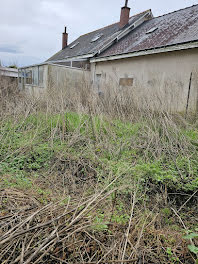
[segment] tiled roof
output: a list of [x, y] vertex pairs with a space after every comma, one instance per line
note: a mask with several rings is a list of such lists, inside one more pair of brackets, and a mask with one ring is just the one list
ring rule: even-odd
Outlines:
[[[92, 54], [96, 52], [112, 39], [116, 37], [119, 33], [125, 29], [124, 27], [121, 31], [119, 27], [119, 22], [108, 26], [89, 33], [81, 36], [77, 39], [71, 43], [64, 49], [60, 51], [50, 58], [48, 61], [53, 61], [66, 59], [72, 57], [80, 56], [85, 55]], [[148, 10], [146, 11], [131, 17], [130, 20], [129, 25], [133, 24], [136, 21], [145, 14]], [[103, 34], [101, 38], [94, 42], [92, 42], [92, 39], [99, 34]], [[75, 43], [79, 43], [75, 47], [71, 49], [70, 47], [72, 47]]]
[[[162, 47], [165, 47], [177, 44], [186, 43], [198, 40], [198, 4], [190, 7], [173, 12], [159, 17], [154, 18], [148, 21], [146, 21], [141, 25], [132, 31], [126, 36], [118, 42], [114, 44], [109, 48], [102, 53], [101, 53], [99, 57], [103, 57], [108, 56], [121, 54], [134, 52], [151, 49]], [[150, 29], [152, 31], [153, 28], [153, 33], [148, 33]]]

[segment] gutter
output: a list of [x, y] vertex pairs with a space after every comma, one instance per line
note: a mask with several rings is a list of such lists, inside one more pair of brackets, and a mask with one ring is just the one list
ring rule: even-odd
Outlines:
[[198, 41], [193, 42], [181, 44], [177, 44], [165, 47], [161, 47], [152, 49], [139, 51], [128, 53], [116, 55], [109, 56], [97, 58], [94, 58], [90, 60], [91, 63], [100, 62], [117, 60], [122, 59], [135, 57], [149, 55], [163, 53], [174, 51], [185, 50], [189, 49], [198, 48]]
[[[20, 67], [19, 70], [27, 69], [30, 68], [40, 66], [50, 65], [60, 67], [71, 69], [82, 70], [81, 68], [66, 66], [67, 65], [62, 65], [49, 62], [50, 63], [44, 63], [36, 64], [24, 67]], [[84, 70], [82, 71], [90, 71], [88, 70], [82, 69]]]
[[26, 66], [20, 67], [19, 70], [24, 69], [25, 69], [36, 66], [42, 66], [50, 64], [48, 63], [47, 63], [43, 62], [45, 63], [40, 63]]
[[[52, 65], [55, 65], [55, 63], [63, 62], [67, 62], [73, 60], [78, 60], [80, 61], [81, 59], [84, 60], [82, 59], [86, 60], [86, 58], [91, 58], [96, 54], [87, 54], [89, 55], [84, 55], [80, 56], [67, 58], [62, 60], [48, 61], [46, 61], [42, 63], [36, 64], [20, 67], [19, 69], [24, 69], [36, 66]], [[62, 65], [60, 66], [72, 68], [69, 66]], [[57, 65], [55, 66], [59, 66], [61, 65]], [[74, 68], [76, 67], [71, 67]]]
[[90, 54], [84, 55], [73, 57], [68, 57], [64, 59], [60, 60], [56, 60], [52, 61], [54, 60], [48, 61], [45, 63], [52, 63], [65, 62], [73, 60], [77, 61], [75, 60], [84, 60], [82, 59], [86, 60], [87, 58], [91, 58], [96, 54], [94, 53]]

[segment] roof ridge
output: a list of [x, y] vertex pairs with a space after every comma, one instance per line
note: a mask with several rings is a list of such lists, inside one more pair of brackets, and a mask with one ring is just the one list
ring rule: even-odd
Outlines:
[[[109, 25], [103, 27], [96, 30], [94, 30], [90, 32], [80, 35], [80, 37], [85, 36], [89, 34], [93, 33], [97, 31], [102, 30], [106, 28], [110, 27], [119, 23], [119, 21], [114, 23], [113, 23]], [[147, 10], [141, 12], [134, 15], [129, 18], [130, 19], [133, 17], [140, 15], [146, 12], [151, 11], [151, 9], [147, 9]]]
[[179, 9], [165, 14], [154, 17], [154, 19], [157, 18], [165, 16], [171, 14], [181, 11], [187, 9], [191, 8], [195, 6], [198, 6], [198, 4], [195, 4], [190, 6], [182, 8]]
[[147, 10], [140, 12], [130, 17], [131, 18], [144, 13], [150, 11], [151, 11], [151, 9], [147, 9]]
[[117, 22], [113, 23], [107, 26], [105, 26], [96, 30], [94, 30], [90, 32], [80, 35], [80, 37], [85, 36], [87, 35], [95, 32], [109, 27], [113, 25], [117, 24], [120, 22]]

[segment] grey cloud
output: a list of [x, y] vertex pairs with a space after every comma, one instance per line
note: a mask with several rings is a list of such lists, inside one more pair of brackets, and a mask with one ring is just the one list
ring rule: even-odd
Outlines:
[[6, 46], [0, 45], [0, 52], [3, 53], [9, 53], [20, 54], [21, 52], [19, 48], [18, 47], [14, 47], [13, 45], [13, 47], [8, 45]]

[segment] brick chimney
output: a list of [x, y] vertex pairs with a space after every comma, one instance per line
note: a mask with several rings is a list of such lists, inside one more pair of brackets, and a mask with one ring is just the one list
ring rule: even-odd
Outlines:
[[121, 12], [120, 19], [119, 27], [122, 28], [128, 24], [129, 22], [130, 12], [130, 8], [128, 6], [128, 0], [125, 1], [125, 6], [121, 8]]
[[62, 48], [63, 50], [66, 46], [67, 48], [68, 42], [68, 36], [67, 29], [65, 26], [65, 30], [63, 34], [62, 35]]

